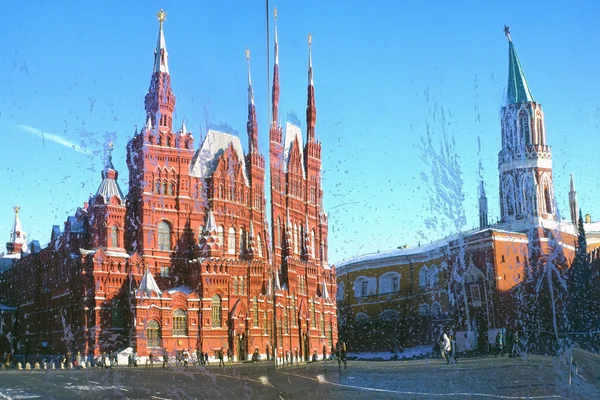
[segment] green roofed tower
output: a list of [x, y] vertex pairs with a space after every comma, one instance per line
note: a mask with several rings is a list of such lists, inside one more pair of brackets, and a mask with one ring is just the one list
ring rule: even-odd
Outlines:
[[501, 114], [502, 148], [499, 154], [500, 198], [501, 218], [504, 223], [519, 220], [527, 220], [531, 223], [537, 224], [545, 220], [555, 220], [556, 214], [553, 187], [551, 147], [547, 145], [543, 111], [541, 105], [534, 100], [509, 32], [509, 28], [505, 25], [504, 32], [508, 40], [509, 50], [509, 70], [505, 102]]

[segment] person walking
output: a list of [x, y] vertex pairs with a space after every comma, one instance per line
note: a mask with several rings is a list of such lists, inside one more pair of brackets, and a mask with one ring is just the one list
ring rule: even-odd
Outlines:
[[497, 346], [496, 353], [496, 358], [498, 355], [503, 356], [503, 351], [504, 339], [503, 335], [502, 330], [499, 330], [496, 337], [496, 348]]
[[442, 350], [448, 364], [450, 363], [451, 345], [451, 340], [449, 336], [448, 330], [445, 330], [443, 334], [442, 335]]
[[205, 365], [210, 365], [209, 361], [209, 357], [207, 352], [205, 352], [204, 355]]
[[519, 354], [519, 339], [518, 330], [515, 330], [512, 336], [512, 344], [510, 350], [510, 355], [513, 357], [517, 357]]
[[233, 352], [231, 348], [228, 348], [227, 350], [227, 354], [228, 362], [227, 362], [229, 367], [232, 367], [233, 363]]
[[162, 367], [165, 368], [167, 365], [168, 367], [168, 353], [166, 349], [163, 349], [163, 363]]
[[225, 366], [224, 359], [223, 350], [222, 348], [218, 350], [219, 366], [219, 367], [223, 367]]

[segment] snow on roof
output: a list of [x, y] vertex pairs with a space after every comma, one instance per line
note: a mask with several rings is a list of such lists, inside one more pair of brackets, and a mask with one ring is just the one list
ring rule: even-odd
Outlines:
[[247, 174], [244, 155], [239, 137], [229, 134], [210, 129], [208, 132], [199, 150], [195, 153], [190, 166], [190, 175], [196, 177], [207, 178], [212, 175], [217, 165], [218, 158], [227, 148], [231, 143], [238, 157], [246, 185], [249, 186], [249, 180]]
[[177, 292], [184, 293], [182, 294], [188, 295], [192, 293], [193, 292], [192, 288], [189, 287], [185, 285], [181, 285], [176, 287], [168, 289], [165, 291], [169, 294], [173, 294]]
[[143, 277], [140, 283], [139, 291], [145, 292], [148, 296], [152, 290], [159, 295], [163, 294], [162, 293], [149, 269], [146, 269]]
[[18, 206], [15, 206], [15, 218], [14, 222], [13, 227], [10, 233], [10, 242], [17, 244], [22, 244], [22, 252], [28, 252], [28, 249], [26, 239], [26, 233], [23, 231], [19, 216], [18, 214], [19, 210]]
[[289, 160], [289, 156], [292, 146], [296, 139], [298, 139], [300, 158], [302, 165], [302, 170], [304, 178], [305, 176], [305, 171], [303, 151], [303, 144], [301, 128], [288, 121], [286, 125], [284, 144], [284, 171], [287, 172], [288, 168]]
[[73, 233], [85, 233], [83, 222], [84, 221], [78, 220], [76, 216], [69, 216], [67, 220], [70, 226], [70, 232]]

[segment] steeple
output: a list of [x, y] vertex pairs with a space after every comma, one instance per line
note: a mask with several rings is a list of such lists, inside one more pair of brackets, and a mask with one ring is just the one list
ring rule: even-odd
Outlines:
[[10, 233], [10, 241], [6, 245], [8, 255], [15, 254], [19, 254], [22, 252], [28, 252], [28, 249], [26, 241], [26, 235], [22, 228], [22, 226], [19, 217], [20, 206], [16, 205], [13, 209], [15, 213], [15, 217], [13, 227]]
[[528, 85], [523, 69], [521, 65], [511, 38], [508, 26], [505, 26], [504, 31], [509, 43], [509, 72], [506, 99], [506, 105], [511, 104], [515, 104], [529, 102], [535, 102]]
[[569, 204], [571, 220], [574, 226], [577, 227], [578, 225], [578, 220], [579, 210], [577, 197], [577, 193], [575, 187], [573, 175], [571, 173], [570, 178]]
[[276, 128], [278, 121], [278, 116], [279, 94], [280, 89], [279, 84], [279, 69], [278, 46], [277, 23], [277, 7], [274, 10], [274, 51], [275, 59], [273, 75], [272, 100], [272, 123]]
[[488, 225], [488, 204], [487, 197], [485, 191], [483, 179], [481, 179], [479, 187], [479, 215], [480, 229], [486, 228]]
[[154, 68], [153, 73], [164, 73], [169, 74], [168, 61], [168, 54], [165, 41], [163, 29], [163, 23], [166, 19], [166, 14], [162, 8], [157, 14], [158, 19], [159, 23], [159, 34], [157, 44], [155, 51], [155, 57]]
[[159, 34], [154, 56], [154, 62], [150, 86], [149, 90], [145, 97], [145, 102], [146, 118], [150, 119], [152, 127], [158, 127], [163, 134], [172, 131], [172, 118], [175, 106], [176, 99], [172, 92], [168, 64], [168, 53], [166, 49], [166, 45], [163, 28], [163, 24], [166, 19], [166, 12], [161, 9], [157, 14], [159, 25]]
[[249, 49], [246, 49], [246, 55], [248, 75], [248, 114], [247, 129], [249, 144], [249, 153], [257, 152], [258, 148], [258, 128], [256, 118], [256, 113], [253, 92], [251, 79], [250, 62], [250, 53]]
[[98, 189], [96, 196], [101, 195], [106, 203], [114, 196], [117, 196], [121, 203], [123, 202], [124, 196], [117, 182], [118, 174], [112, 162], [112, 151], [114, 146], [112, 142], [108, 142], [105, 155], [105, 164], [101, 174], [102, 178], [102, 181]]
[[308, 93], [306, 114], [307, 124], [307, 143], [314, 142], [315, 140], [316, 109], [315, 103], [312, 61], [311, 47], [312, 45], [312, 36], [310, 33], [308, 36], [308, 56], [309, 60], [308, 71]]

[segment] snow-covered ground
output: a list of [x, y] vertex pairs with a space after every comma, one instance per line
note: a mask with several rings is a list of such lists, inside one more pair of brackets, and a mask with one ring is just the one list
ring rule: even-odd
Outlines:
[[403, 359], [407, 359], [426, 355], [432, 352], [433, 345], [424, 345], [422, 346], [418, 346], [413, 348], [409, 348], [397, 353], [395, 358], [395, 354], [391, 352], [356, 352], [358, 353], [350, 352], [348, 353], [348, 357], [355, 359], [364, 360], [380, 360]]

